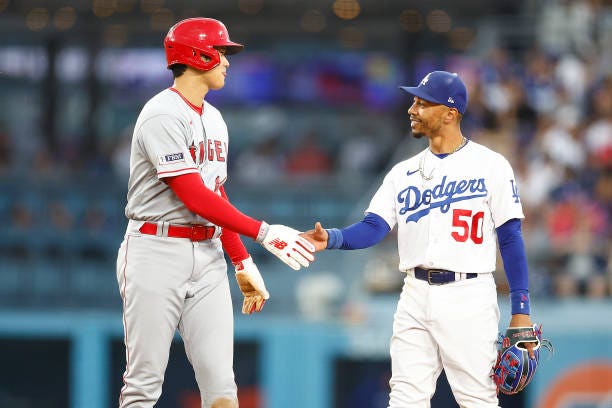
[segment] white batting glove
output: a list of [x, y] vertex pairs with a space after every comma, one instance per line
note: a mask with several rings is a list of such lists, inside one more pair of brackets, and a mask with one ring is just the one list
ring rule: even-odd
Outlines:
[[292, 228], [282, 225], [269, 225], [263, 221], [256, 241], [260, 243], [263, 247], [276, 256], [282, 261], [295, 270], [299, 270], [302, 266], [307, 268], [314, 259], [315, 247], [308, 241], [299, 235], [300, 232]]
[[250, 256], [249, 258], [235, 264], [236, 278], [240, 289], [244, 297], [243, 301], [242, 312], [244, 314], [250, 314], [254, 312], [260, 312], [269, 296], [263, 279], [257, 267]]

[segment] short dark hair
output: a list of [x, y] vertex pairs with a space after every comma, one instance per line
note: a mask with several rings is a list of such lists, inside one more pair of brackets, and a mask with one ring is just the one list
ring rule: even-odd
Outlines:
[[177, 78], [184, 74], [187, 68], [187, 64], [174, 64], [168, 68], [172, 71], [174, 79], [175, 78]]

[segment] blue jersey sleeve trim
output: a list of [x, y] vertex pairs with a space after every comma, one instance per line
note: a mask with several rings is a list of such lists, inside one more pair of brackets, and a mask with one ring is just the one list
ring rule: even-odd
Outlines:
[[521, 221], [518, 219], [511, 219], [496, 229], [500, 251], [506, 275], [510, 289], [510, 297], [512, 314], [530, 314], [530, 306], [528, 286], [528, 269], [524, 243], [521, 231]]

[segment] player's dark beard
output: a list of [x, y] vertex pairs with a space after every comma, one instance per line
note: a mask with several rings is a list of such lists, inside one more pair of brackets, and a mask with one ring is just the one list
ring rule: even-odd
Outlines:
[[[411, 133], [414, 138], [419, 139], [425, 136], [426, 135], [422, 132], [415, 132], [415, 131], [411, 129]], [[414, 116], [410, 116], [411, 122]]]

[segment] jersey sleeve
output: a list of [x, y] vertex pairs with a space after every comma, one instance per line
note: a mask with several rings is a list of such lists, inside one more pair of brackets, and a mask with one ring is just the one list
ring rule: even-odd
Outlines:
[[158, 115], [149, 119], [142, 124], [138, 132], [138, 141], [143, 151], [155, 168], [159, 179], [185, 174], [198, 172], [198, 169], [189, 151], [187, 140], [187, 130], [181, 123], [179, 119], [169, 115]]
[[490, 207], [494, 224], [496, 228], [501, 226], [511, 219], [523, 219], [524, 215], [517, 185], [511, 165], [506, 159], [500, 156], [501, 160], [499, 160], [496, 166], [497, 168], [492, 172], [494, 179], [493, 185], [491, 190]]
[[390, 230], [393, 229], [396, 224], [397, 219], [396, 212], [396, 202], [394, 189], [392, 171], [384, 178], [382, 185], [378, 189], [372, 198], [368, 207], [365, 213], [372, 213], [381, 217], [388, 225]]

